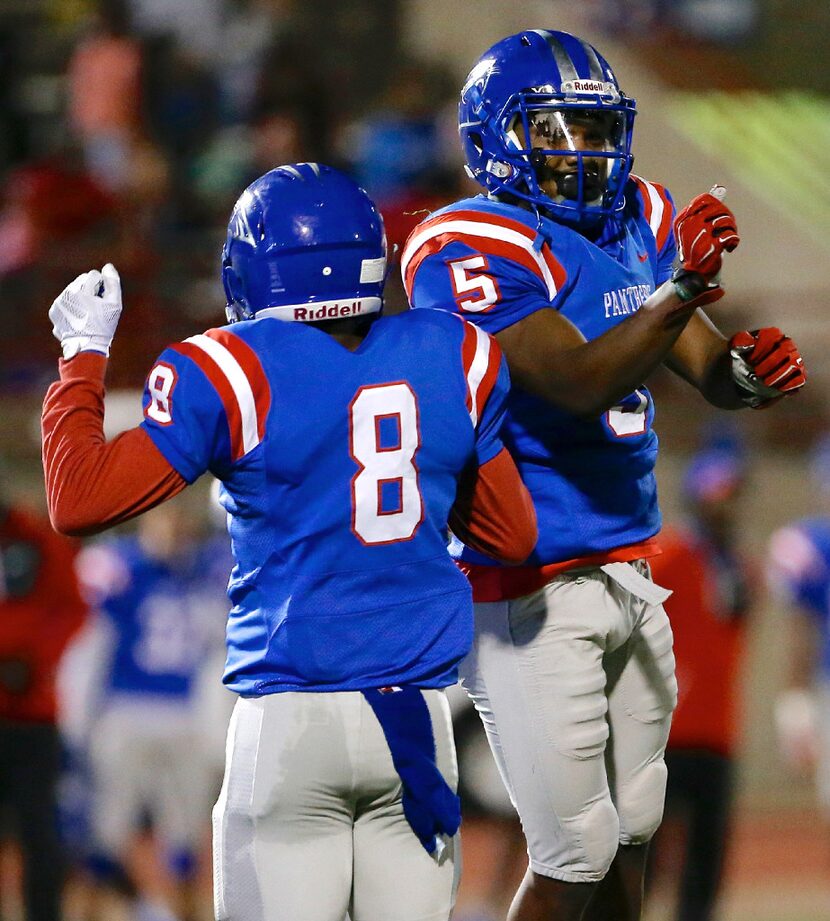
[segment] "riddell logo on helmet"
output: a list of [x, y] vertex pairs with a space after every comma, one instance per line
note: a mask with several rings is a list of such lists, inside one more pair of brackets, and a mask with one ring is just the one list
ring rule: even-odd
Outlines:
[[316, 308], [312, 305], [294, 308], [294, 319], [298, 321], [310, 321], [348, 317], [363, 313], [363, 300], [350, 301], [324, 304]]
[[573, 80], [563, 82], [561, 89], [565, 93], [588, 93], [614, 96], [618, 95], [616, 87], [609, 82], [592, 80]]

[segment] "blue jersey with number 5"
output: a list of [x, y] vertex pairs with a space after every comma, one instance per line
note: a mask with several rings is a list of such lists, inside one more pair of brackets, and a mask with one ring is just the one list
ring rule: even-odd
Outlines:
[[358, 349], [349, 352], [323, 330], [266, 317], [207, 332], [166, 349], [148, 375], [144, 428], [167, 460], [189, 482], [208, 469], [223, 482], [221, 501], [227, 511], [235, 564], [229, 587], [231, 603], [225, 684], [243, 694], [260, 694], [286, 690], [352, 690], [408, 683], [426, 687], [442, 687], [456, 681], [456, 663], [468, 650], [473, 632], [470, 588], [446, 552], [447, 520], [461, 471], [471, 463], [485, 464], [503, 448], [500, 434], [509, 379], [496, 341], [475, 327], [440, 311], [417, 311], [377, 320]]
[[[433, 214], [413, 231], [404, 250], [401, 267], [411, 306], [452, 310], [494, 335], [539, 309], [556, 309], [591, 341], [638, 310], [647, 297], [670, 276], [675, 250], [672, 232], [673, 206], [665, 189], [633, 176], [627, 185], [625, 209], [595, 243], [573, 230], [520, 208], [481, 196], [458, 202]], [[507, 419], [503, 437], [535, 502], [540, 538], [528, 565], [544, 565], [611, 551], [648, 540], [660, 529], [654, 472], [658, 440], [652, 428], [654, 409], [648, 389], [639, 387], [602, 416], [591, 419], [575, 417], [514, 385], [509, 397]], [[473, 563], [498, 565], [465, 547], [461, 557]]]

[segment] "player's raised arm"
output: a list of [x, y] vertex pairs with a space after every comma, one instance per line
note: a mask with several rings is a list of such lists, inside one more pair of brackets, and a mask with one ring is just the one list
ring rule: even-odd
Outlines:
[[[498, 333], [498, 339], [508, 359], [513, 379], [527, 390], [568, 411], [582, 415], [595, 415], [605, 410], [641, 384], [666, 357], [700, 307], [718, 300], [724, 293], [717, 280], [722, 254], [733, 250], [739, 242], [731, 210], [711, 195], [697, 197], [676, 222], [678, 242], [686, 244], [686, 250], [672, 279], [663, 283], [633, 315], [589, 342], [565, 316], [555, 310], [538, 310]], [[703, 198], [711, 199], [704, 212], [698, 212], [696, 203]], [[684, 217], [690, 209], [695, 210], [692, 220]]]
[[45, 397], [42, 414], [43, 461], [49, 516], [56, 531], [77, 536], [94, 533], [133, 517], [179, 493], [188, 483], [173, 469], [141, 428], [130, 429], [107, 443], [103, 431], [106, 362], [122, 308], [120, 279], [113, 265], [107, 264], [100, 273], [96, 270], [82, 274], [56, 298], [49, 312], [55, 337], [60, 341], [64, 356], [59, 365], [60, 380], [51, 385]]

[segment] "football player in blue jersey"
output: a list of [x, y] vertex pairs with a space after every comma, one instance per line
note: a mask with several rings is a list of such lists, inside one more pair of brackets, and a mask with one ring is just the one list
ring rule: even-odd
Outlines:
[[403, 251], [401, 269], [412, 306], [451, 310], [497, 336], [514, 379], [503, 435], [537, 506], [540, 538], [526, 566], [506, 569], [459, 543], [454, 550], [471, 577], [476, 602], [477, 641], [462, 667], [463, 680], [483, 718], [499, 767], [523, 822], [531, 863], [508, 916], [513, 921], [590, 918], [623, 921], [640, 917], [645, 846], [661, 820], [665, 786], [664, 748], [676, 695], [671, 633], [661, 602], [666, 593], [649, 580], [647, 558], [655, 553], [660, 522], [653, 471], [657, 450], [651, 395], [642, 382], [662, 361], [720, 408], [768, 405], [802, 386], [806, 377], [796, 346], [776, 328], [738, 333], [728, 342], [698, 308], [722, 296], [718, 280], [723, 255], [740, 243], [735, 221], [718, 188], [695, 199], [676, 217], [668, 191], [630, 173], [635, 101], [624, 94], [608, 63], [591, 45], [563, 31], [529, 30], [499, 41], [478, 60], [461, 90], [459, 128], [469, 174], [487, 194], [463, 200], [432, 214], [413, 231]]
[[[139, 917], [194, 917], [200, 859], [216, 777], [203, 722], [202, 673], [222, 638], [227, 607], [224, 591], [229, 569], [227, 542], [197, 535], [198, 517], [182, 505], [185, 495], [142, 516], [136, 534], [94, 543], [82, 550], [77, 564], [81, 582], [98, 615], [65, 664], [64, 731], [90, 771], [91, 790], [89, 874], [96, 883], [100, 898], [107, 892], [130, 898]], [[146, 818], [150, 819], [161, 850], [156, 882], [149, 889], [132, 854], [135, 837]]]
[[817, 796], [818, 816], [830, 842], [830, 434], [825, 434], [814, 446], [810, 460], [811, 514], [788, 523], [773, 534], [769, 542], [768, 565], [769, 583], [783, 616], [787, 651], [784, 684], [775, 702], [775, 728], [781, 754], [788, 768], [796, 775], [813, 776]]
[[500, 438], [509, 377], [497, 342], [484, 332], [439, 310], [380, 317], [387, 256], [382, 219], [365, 192], [337, 170], [311, 163], [273, 169], [243, 192], [233, 212], [222, 257], [230, 325], [192, 337], [165, 350], [147, 376], [143, 424], [106, 443], [101, 430], [106, 359], [121, 309], [120, 279], [112, 265], [81, 275], [55, 301], [49, 313], [65, 356], [43, 407], [43, 450], [50, 514], [59, 531], [86, 534], [124, 520], [170, 497], [208, 470], [220, 479], [235, 563], [230, 579], [225, 684], [240, 695], [229, 728], [224, 784], [214, 811], [214, 890], [216, 919], [334, 921], [411, 921], [448, 918], [453, 905], [459, 820], [455, 759], [445, 687], [457, 681], [457, 664], [472, 645], [471, 587], [446, 552], [448, 523], [474, 547], [514, 564], [526, 558], [536, 540], [534, 507]]

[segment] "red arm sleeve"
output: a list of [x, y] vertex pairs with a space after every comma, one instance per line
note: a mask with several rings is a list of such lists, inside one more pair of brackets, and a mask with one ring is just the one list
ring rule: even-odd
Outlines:
[[529, 494], [521, 479], [513, 461], [506, 449], [502, 449], [496, 456], [479, 468], [473, 468], [462, 477], [449, 522], [451, 529], [465, 544], [478, 551], [506, 563], [520, 564], [529, 556], [536, 544], [538, 537], [536, 514]]
[[51, 385], [44, 400], [41, 423], [43, 462], [50, 520], [57, 531], [75, 536], [92, 534], [136, 516], [183, 491], [187, 483], [161, 454], [143, 429], [134, 427], [107, 443], [103, 434], [105, 357], [95, 352], [83, 352], [69, 361], [59, 361], [60, 380]]

